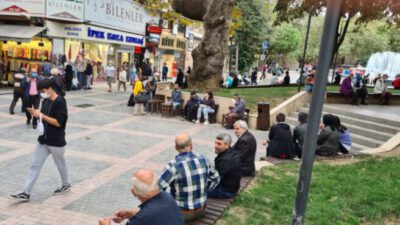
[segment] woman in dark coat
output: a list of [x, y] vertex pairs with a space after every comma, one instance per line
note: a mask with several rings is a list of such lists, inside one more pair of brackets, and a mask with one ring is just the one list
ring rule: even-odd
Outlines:
[[66, 88], [67, 91], [71, 91], [72, 87], [72, 82], [74, 73], [73, 68], [71, 64], [68, 64], [66, 67], [65, 72]]
[[317, 149], [316, 154], [321, 156], [330, 157], [337, 155], [339, 151], [339, 134], [336, 125], [336, 121], [337, 121], [336, 117], [330, 114], [328, 114], [323, 116], [323, 124], [321, 124], [320, 128], [320, 132], [318, 136], [317, 145], [318, 145]]
[[178, 71], [177, 78], [175, 84], [178, 84], [180, 88], [183, 88], [184, 82], [184, 71], [183, 73], [182, 69], [179, 68]]

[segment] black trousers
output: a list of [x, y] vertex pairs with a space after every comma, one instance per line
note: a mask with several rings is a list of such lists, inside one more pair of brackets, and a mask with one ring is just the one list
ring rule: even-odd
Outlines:
[[[39, 95], [35, 95], [31, 96], [31, 94], [26, 101], [25, 107], [27, 108], [31, 108], [38, 109], [39, 107], [40, 101], [40, 97]], [[31, 121], [32, 117], [32, 116], [27, 110], [26, 112], [26, 116], [28, 121]], [[34, 117], [32, 123], [35, 124], [37, 124], [37, 119], [35, 118]]]
[[10, 106], [10, 113], [13, 112], [14, 112], [15, 107], [19, 99], [21, 98], [22, 104], [21, 108], [21, 112], [24, 112], [25, 111], [25, 107], [24, 92], [14, 90], [13, 95], [13, 99]]

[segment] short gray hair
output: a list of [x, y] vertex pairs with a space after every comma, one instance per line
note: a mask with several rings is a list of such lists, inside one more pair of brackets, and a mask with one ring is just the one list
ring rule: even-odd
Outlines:
[[188, 147], [192, 144], [192, 141], [190, 135], [186, 133], [186, 138], [180, 141], [175, 140], [175, 146], [176, 150], [182, 150]]
[[234, 125], [238, 125], [245, 130], [248, 130], [248, 126], [246, 122], [242, 120], [239, 120], [235, 122]]
[[217, 135], [216, 139], [219, 140], [223, 140], [225, 144], [231, 145], [232, 141], [232, 137], [228, 134], [224, 133], [221, 133]]
[[158, 181], [157, 177], [155, 173], [153, 173], [153, 179], [151, 185], [148, 184], [140, 180], [135, 176], [133, 176], [132, 181], [133, 181], [133, 185], [135, 189], [137, 197], [138, 196], [139, 196], [143, 197], [147, 195], [151, 192], [155, 190], [158, 190]]

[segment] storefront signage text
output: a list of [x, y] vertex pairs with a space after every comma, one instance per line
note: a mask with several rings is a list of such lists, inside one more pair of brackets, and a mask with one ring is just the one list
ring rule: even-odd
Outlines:
[[47, 0], [47, 2], [46, 13], [47, 17], [57, 19], [69, 21], [76, 21], [80, 22], [83, 21], [83, 0]]
[[81, 30], [82, 32], [82, 28], [78, 27], [66, 27], [68, 26], [64, 27], [64, 29], [67, 33], [68, 36], [72, 36], [79, 37], [80, 35]]
[[93, 29], [89, 27], [88, 30], [88, 34], [87, 32], [88, 37], [90, 37], [98, 39], [106, 39], [110, 41], [113, 41], [130, 43], [143, 45], [144, 41], [144, 38], [140, 38], [128, 36], [126, 34], [126, 36], [109, 32], [101, 31]]

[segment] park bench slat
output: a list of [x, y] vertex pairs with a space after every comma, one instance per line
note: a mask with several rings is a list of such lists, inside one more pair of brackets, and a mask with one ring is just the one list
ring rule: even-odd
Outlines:
[[210, 225], [210, 224], [199, 221], [193, 221], [195, 222], [187, 223], [187, 225]]
[[233, 201], [232, 197], [231, 199], [219, 199], [209, 198], [208, 202], [211, 203], [217, 203], [225, 205], [225, 204], [229, 204], [233, 202]]
[[213, 209], [211, 210], [222, 212], [225, 208], [225, 207], [218, 205], [213, 204], [209, 204], [208, 203], [207, 208]]
[[209, 209], [207, 205], [206, 213], [212, 215], [219, 217], [222, 213], [221, 211], [217, 211]]
[[215, 223], [217, 221], [214, 219], [205, 218], [203, 215], [203, 217], [199, 219], [199, 221], [204, 223], [209, 224], [211, 225]]
[[209, 211], [206, 211], [205, 215], [204, 213], [204, 218], [207, 218], [212, 220], [216, 220], [220, 217], [209, 213]]

